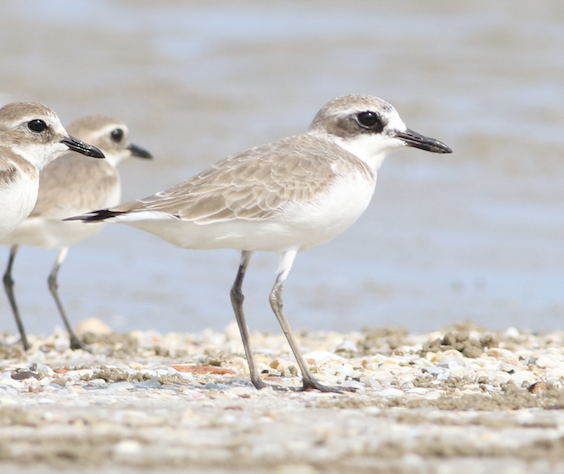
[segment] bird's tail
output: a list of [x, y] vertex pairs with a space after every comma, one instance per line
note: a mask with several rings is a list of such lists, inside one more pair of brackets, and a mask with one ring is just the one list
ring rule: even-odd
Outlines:
[[75, 216], [63, 219], [65, 221], [81, 221], [85, 223], [94, 222], [98, 222], [107, 220], [118, 216], [124, 213], [123, 212], [110, 210], [111, 209], [103, 209], [90, 212], [79, 216]]

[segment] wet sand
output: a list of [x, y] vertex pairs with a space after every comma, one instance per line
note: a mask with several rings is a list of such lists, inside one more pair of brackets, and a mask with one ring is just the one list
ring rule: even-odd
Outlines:
[[[467, 323], [428, 334], [411, 334], [399, 329], [367, 329], [358, 333], [301, 333], [300, 343], [316, 377], [328, 384], [355, 387], [356, 393], [326, 394], [315, 392], [256, 390], [249, 384], [242, 348], [233, 325], [222, 332], [207, 330], [196, 334], [143, 332], [84, 335], [94, 352], [69, 351], [65, 333], [59, 332], [47, 338], [31, 338], [34, 347], [24, 355], [10, 334], [2, 338], [0, 377], [0, 469], [29, 473], [71, 472], [79, 466], [83, 472], [130, 473], [141, 468], [163, 472], [247, 472], [254, 473], [383, 472], [411, 473], [440, 472], [475, 473], [497, 471], [501, 473], [557, 471], [564, 468], [564, 367], [563, 332], [533, 334], [512, 328], [493, 333]], [[256, 333], [252, 337], [261, 371], [267, 381], [296, 388], [300, 380], [282, 336]]]

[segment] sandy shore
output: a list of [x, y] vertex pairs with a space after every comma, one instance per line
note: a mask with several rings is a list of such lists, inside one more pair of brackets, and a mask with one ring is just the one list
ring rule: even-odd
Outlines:
[[[93, 353], [69, 350], [67, 337], [62, 331], [45, 338], [31, 337], [33, 348], [24, 355], [14, 335], [4, 334], [0, 340], [0, 468], [2, 472], [34, 473], [77, 472], [130, 473], [142, 469], [176, 472], [316, 473], [320, 472], [393, 473], [539, 472], [564, 470], [564, 350], [564, 332], [532, 334], [512, 328], [494, 333], [466, 324], [418, 336], [398, 329], [376, 329], [347, 334], [302, 332], [300, 343], [315, 375], [325, 383], [357, 388], [355, 393], [327, 394], [311, 392], [256, 390], [249, 385], [242, 348], [235, 327], [230, 326], [223, 333], [210, 331], [194, 334], [162, 334], [151, 332], [84, 334]], [[291, 388], [300, 386], [296, 369], [282, 335], [253, 334], [253, 344], [265, 379]]]

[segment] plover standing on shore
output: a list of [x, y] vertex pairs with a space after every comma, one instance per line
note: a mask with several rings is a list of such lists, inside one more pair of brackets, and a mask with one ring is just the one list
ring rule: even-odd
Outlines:
[[154, 234], [179, 247], [193, 249], [233, 248], [242, 251], [241, 263], [231, 291], [231, 300], [243, 342], [252, 383], [259, 389], [268, 386], [259, 376], [253, 356], [243, 310], [242, 283], [252, 254], [256, 251], [276, 252], [280, 257], [276, 280], [269, 301], [287, 339], [302, 374], [303, 389], [317, 389], [323, 391], [342, 391], [343, 388], [326, 386], [315, 379], [301, 353], [284, 314], [282, 298], [283, 287], [297, 253], [329, 241], [344, 231], [363, 213], [370, 201], [375, 188], [377, 172], [387, 153], [404, 145], [436, 153], [451, 153], [451, 149], [443, 143], [408, 130], [392, 105], [378, 98], [365, 95], [346, 95], [332, 100], [318, 112], [307, 132], [235, 154], [213, 165], [194, 177], [170, 189], [130, 203], [72, 218], [86, 222], [121, 222]]
[[121, 188], [119, 175], [115, 167], [122, 160], [129, 157], [152, 158], [149, 152], [129, 142], [129, 128], [120, 121], [105, 116], [88, 116], [79, 119], [70, 124], [67, 129], [72, 135], [96, 146], [104, 153], [106, 160], [93, 160], [71, 153], [66, 154], [48, 165], [40, 174], [40, 183], [37, 201], [28, 218], [23, 221], [17, 229], [0, 240], [0, 244], [11, 246], [8, 265], [3, 279], [5, 288], [21, 335], [21, 340], [25, 349], [30, 348], [16, 302], [13, 287], [12, 268], [19, 246], [24, 245], [60, 249], [48, 280], [49, 287], [70, 337], [71, 349], [86, 348], [74, 332], [69, 322], [58, 294], [58, 272], [67, 254], [69, 246], [73, 245], [100, 231], [104, 224], [86, 226], [76, 222], [62, 222], [64, 218], [93, 210], [118, 205], [121, 197]]

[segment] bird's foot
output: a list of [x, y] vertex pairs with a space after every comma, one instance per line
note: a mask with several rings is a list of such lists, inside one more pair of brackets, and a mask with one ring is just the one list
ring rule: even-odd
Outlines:
[[280, 385], [266, 383], [262, 378], [258, 377], [256, 378], [252, 378], [251, 381], [254, 387], [258, 390], [269, 388], [276, 391], [286, 392], [299, 390], [299, 388]]
[[70, 347], [72, 350], [76, 350], [81, 349], [90, 353], [92, 353], [92, 349], [81, 341], [76, 337], [71, 336], [70, 341]]
[[353, 387], [343, 386], [329, 386], [322, 384], [314, 378], [310, 379], [304, 379], [302, 387], [292, 387], [266, 383], [261, 377], [257, 379], [252, 379], [252, 383], [258, 391], [265, 388], [270, 388], [276, 391], [293, 392], [300, 391], [317, 390], [321, 392], [332, 393], [352, 392], [356, 392], [357, 389]]
[[330, 386], [322, 384], [314, 378], [304, 378], [302, 387], [299, 389], [300, 391], [317, 390], [322, 392], [331, 393], [356, 392], [357, 389], [353, 387], [343, 386]]

